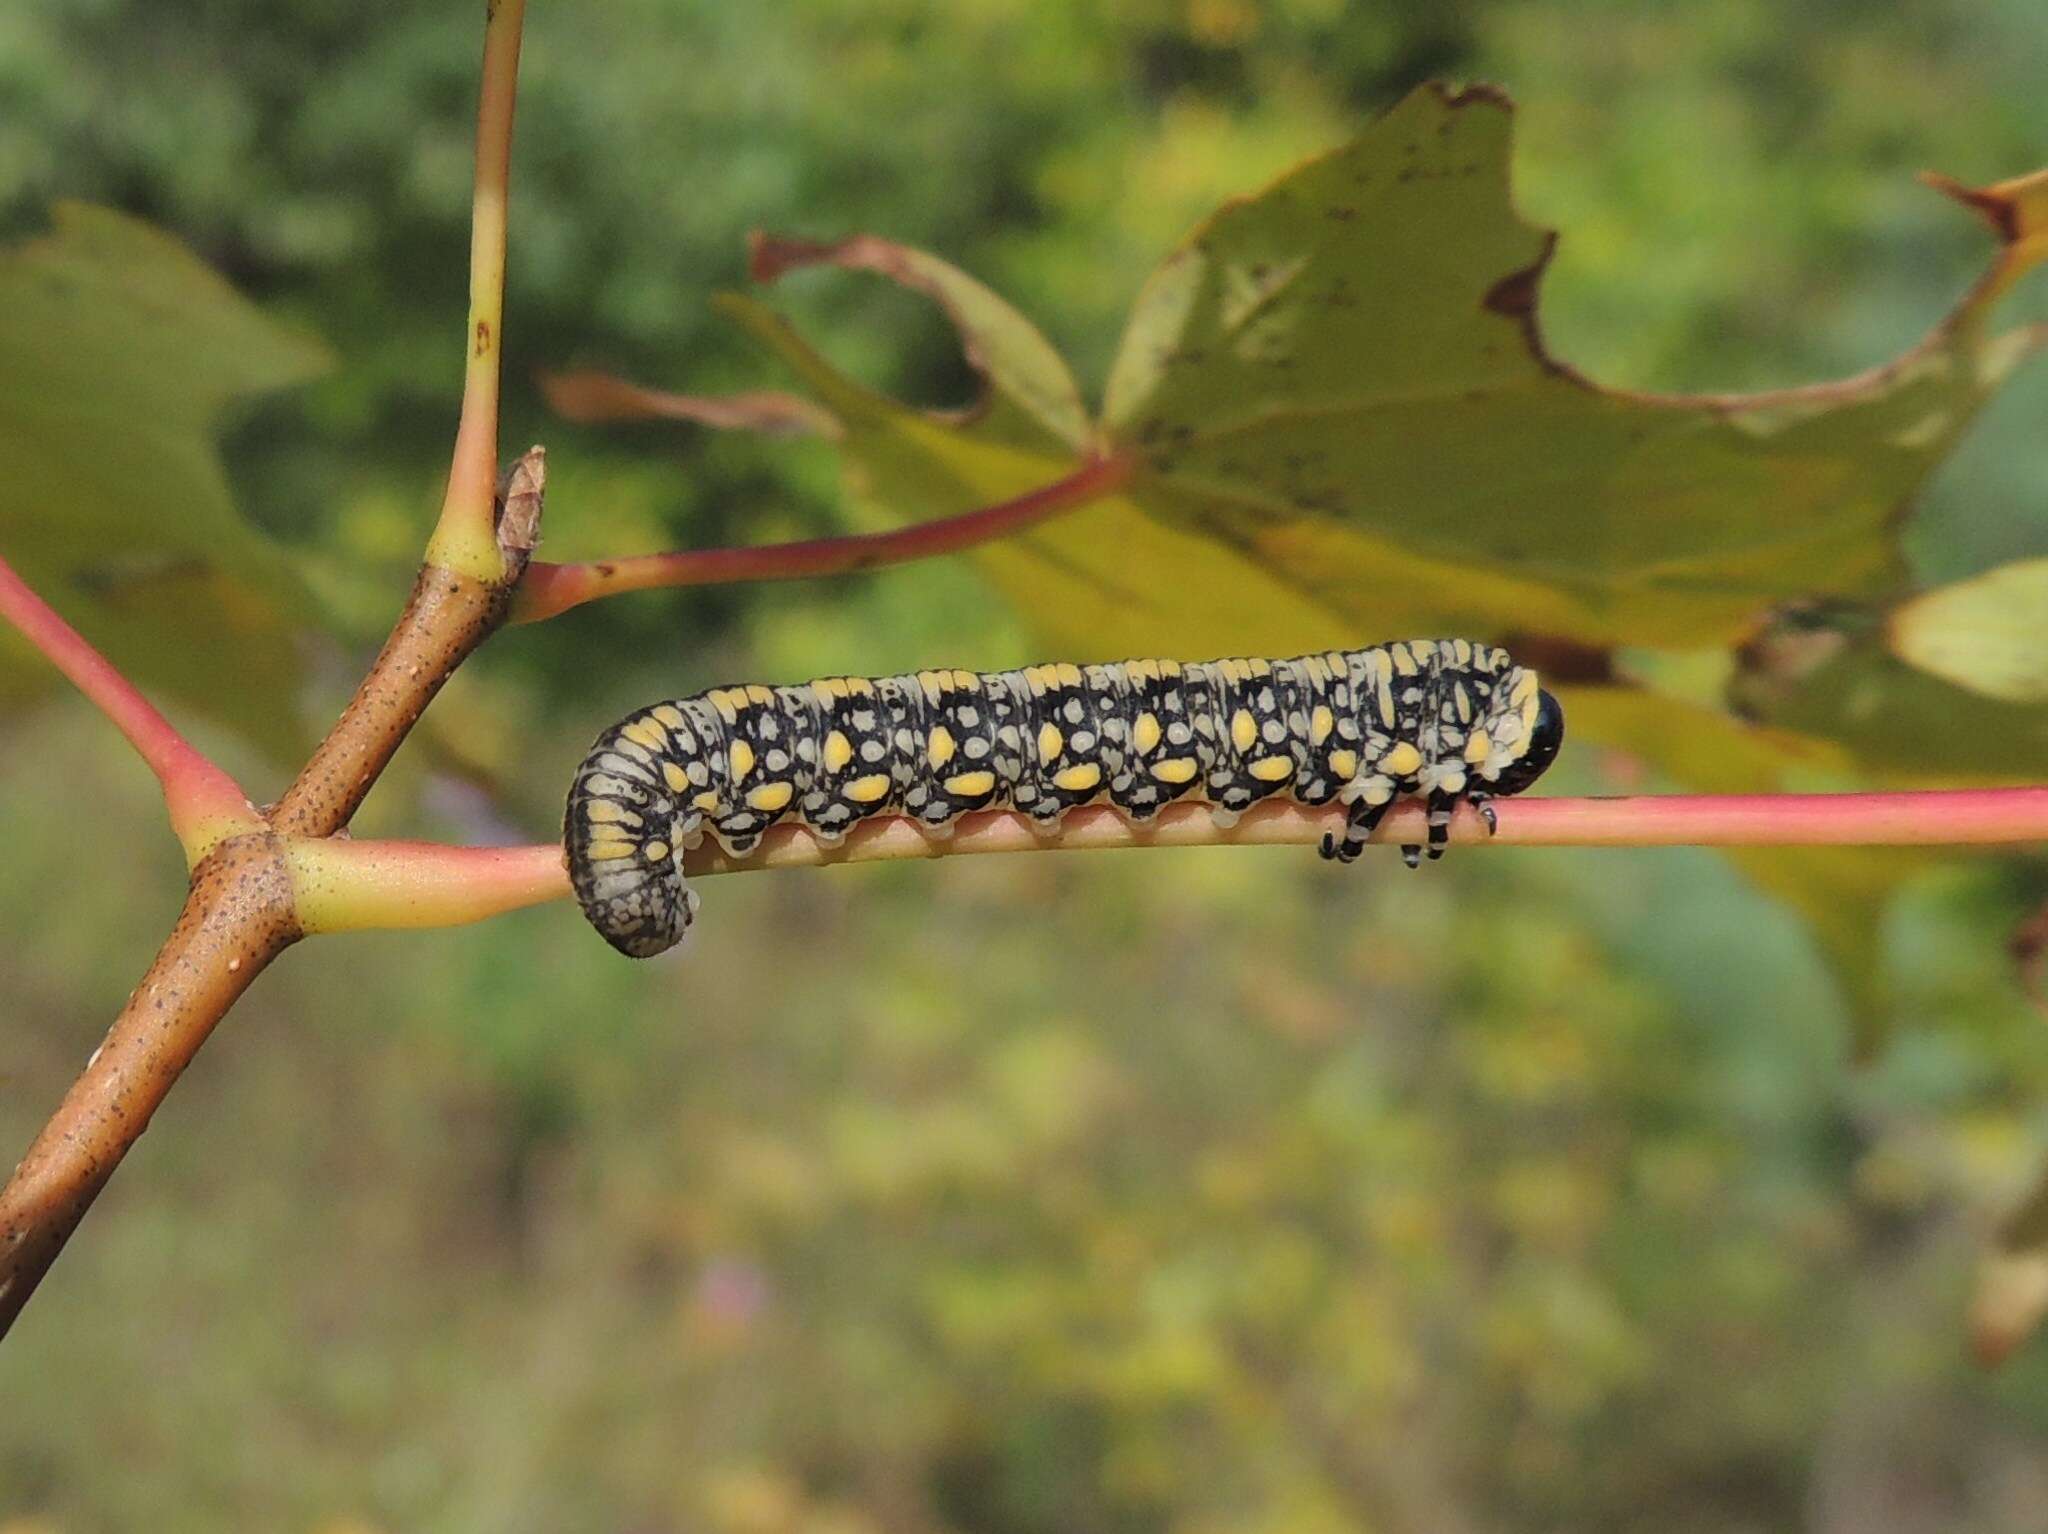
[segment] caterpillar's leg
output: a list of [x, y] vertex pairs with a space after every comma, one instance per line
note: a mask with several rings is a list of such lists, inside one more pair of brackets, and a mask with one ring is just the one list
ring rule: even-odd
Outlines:
[[1345, 833], [1341, 841], [1326, 832], [1319, 849], [1321, 857], [1348, 864], [1356, 859], [1367, 843], [1373, 831], [1384, 817], [1393, 803], [1391, 798], [1373, 805], [1359, 798], [1351, 803], [1347, 817]]
[[[1433, 861], [1441, 858], [1447, 845], [1449, 824], [1462, 795], [1434, 788], [1427, 796], [1427, 856]], [[1410, 845], [1402, 848], [1404, 860], [1411, 869], [1419, 865], [1421, 849]]]
[[1491, 803], [1491, 795], [1481, 792], [1469, 792], [1463, 797], [1479, 813], [1487, 827], [1490, 836], [1498, 832], [1497, 814]]

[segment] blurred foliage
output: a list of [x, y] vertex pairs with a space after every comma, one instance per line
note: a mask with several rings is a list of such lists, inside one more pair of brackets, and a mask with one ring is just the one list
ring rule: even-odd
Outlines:
[[[210, 438], [216, 418], [231, 399], [305, 380], [327, 360], [316, 343], [278, 328], [165, 236], [105, 210], [61, 203], [53, 235], [0, 256], [0, 444], [9, 479], [0, 521], [8, 561], [127, 674], [235, 726], [284, 761], [312, 744], [297, 720], [301, 635], [321, 619], [292, 562], [236, 514]], [[0, 696], [38, 690], [57, 680], [46, 661], [9, 652]]]
[[[0, 1355], [0, 1468], [0, 1510], [63, 1531], [109, 1527], [1070, 1531], [1566, 1528], [2032, 1530], [2043, 1502], [2048, 1370], [2026, 1355], [1995, 1381], [1966, 1372], [1958, 1322], [1974, 1237], [2048, 1144], [2038, 1026], [2006, 972], [1999, 936], [2048, 894], [2038, 869], [1985, 862], [1914, 884], [1868, 951], [1909, 1027], [1874, 1068], [1847, 1073], [1839, 1009], [1805, 945], [1711, 858], [1652, 853], [1470, 857], [1413, 879], [1277, 853], [1042, 859], [718, 880], [697, 946], [675, 965], [620, 965], [561, 907], [454, 934], [327, 941], [292, 956], [236, 1012]], [[759, 357], [704, 301], [740, 279], [745, 230], [876, 231], [945, 254], [1031, 315], [1097, 398], [1140, 278], [1192, 223], [1438, 75], [1498, 79], [1518, 95], [1517, 201], [1530, 222], [1570, 231], [1544, 287], [1555, 350], [1617, 387], [1751, 390], [1847, 373], [1903, 351], [1979, 270], [1984, 238], [1909, 178], [1926, 165], [1979, 184], [2042, 162], [2047, 46], [2033, 0], [1720, 0], [1658, 8], [1583, 0], [1366, 8], [1329, 0], [921, 3], [537, 5], [531, 19], [515, 168], [507, 442], [550, 445], [550, 558], [801, 535], [843, 525], [829, 453], [705, 434], [567, 428], [543, 410], [532, 371], [590, 363], [706, 393], [758, 383]], [[440, 486], [458, 387], [476, 15], [467, 7], [203, 0], [35, 0], [0, 10], [0, 224], [33, 234], [57, 197], [108, 202], [170, 229], [281, 322], [334, 348], [333, 372], [239, 416], [226, 455], [240, 507], [301, 557], [348, 637], [372, 642], [400, 601]], [[551, 835], [564, 776], [596, 727], [648, 693], [718, 678], [1017, 661], [1027, 641], [962, 560], [825, 586], [634, 597], [500, 637], [459, 680], [362, 824], [476, 837]], [[0, 1137], [25, 1144], [171, 917], [179, 869], [142, 774], [80, 709], [55, 709], [0, 736], [4, 1013]], [[1905, 548], [1917, 580], [1952, 581], [2042, 551], [2041, 369], [2022, 374], [1923, 493]], [[836, 366], [914, 405], [960, 405], [975, 384], [937, 311], [877, 284], [838, 281], [777, 295]], [[1637, 756], [1583, 752], [1565, 786], [1630, 786]], [[332, 707], [353, 663], [319, 661], [308, 714]]]

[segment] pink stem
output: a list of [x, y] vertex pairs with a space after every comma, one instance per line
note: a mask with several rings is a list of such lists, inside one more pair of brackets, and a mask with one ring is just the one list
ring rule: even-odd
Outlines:
[[451, 926], [468, 923], [558, 897], [568, 892], [561, 847], [552, 845], [516, 847], [453, 847], [417, 841], [355, 840], [344, 838], [287, 838], [284, 855], [292, 876], [295, 913], [304, 932]]
[[2048, 841], [2048, 787], [1777, 795], [1680, 795], [1621, 798], [1533, 799], [1499, 806], [1500, 842], [1536, 845], [1702, 845], [1731, 846], [2007, 844]]
[[512, 623], [539, 621], [596, 598], [636, 590], [766, 580], [784, 580], [845, 573], [951, 553], [1009, 535], [1064, 510], [1114, 492], [1131, 474], [1131, 461], [1120, 457], [1093, 458], [1069, 476], [1015, 498], [971, 512], [888, 531], [761, 546], [684, 551], [575, 564], [530, 563], [515, 600]]
[[252, 829], [260, 823], [244, 792], [227, 773], [189, 743], [132, 683], [0, 559], [0, 612], [121, 731], [161, 783], [173, 829], [195, 861], [211, 843], [210, 836], [225, 827]]
[[[1539, 798], [1498, 803], [1498, 832], [1490, 836], [1475, 811], [1461, 810], [1451, 829], [1455, 842], [1531, 846], [1726, 846], [2006, 844], [2048, 840], [2048, 788], [1817, 795]], [[1056, 836], [1042, 835], [1025, 816], [1002, 810], [963, 817], [950, 840], [932, 839], [907, 819], [889, 817], [863, 823], [832, 849], [798, 826], [774, 827], [750, 856], [734, 860], [708, 841], [686, 858], [691, 876], [786, 867], [1030, 851], [1226, 845], [1313, 845], [1343, 825], [1343, 809], [1270, 802], [1250, 809], [1233, 828], [1218, 828], [1204, 804], [1176, 804], [1140, 828], [1107, 806], [1073, 810]], [[569, 890], [561, 847], [451, 848], [427, 842], [293, 841], [288, 852], [298, 883], [298, 911], [308, 931], [384, 927], [431, 927], [466, 922], [564, 896]], [[1419, 843], [1425, 838], [1424, 811], [1407, 803], [1390, 814], [1372, 839], [1381, 844]]]

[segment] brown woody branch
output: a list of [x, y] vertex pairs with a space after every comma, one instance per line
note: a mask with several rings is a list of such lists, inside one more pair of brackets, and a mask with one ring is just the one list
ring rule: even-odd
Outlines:
[[403, 739], [456, 667], [502, 622], [537, 536], [545, 472], [538, 448], [521, 458], [500, 496], [494, 495], [507, 172], [524, 0], [491, 0], [487, 15], [479, 122], [464, 400], [446, 498], [416, 585], [390, 637], [335, 726], [261, 825], [244, 822], [197, 861], [182, 917], [92, 1058], [0, 1193], [0, 1336], [5, 1334], [154, 1112], [219, 1021], [261, 970], [300, 935], [291, 871], [282, 854], [288, 839], [341, 831]]

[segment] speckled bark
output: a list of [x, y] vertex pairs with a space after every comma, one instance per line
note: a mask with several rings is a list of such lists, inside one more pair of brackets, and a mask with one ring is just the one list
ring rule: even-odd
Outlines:
[[269, 814], [274, 827], [287, 835], [325, 836], [345, 827], [394, 753], [454, 670], [502, 621], [509, 598], [508, 589], [428, 565], [422, 569], [406, 607], [383, 648], [337, 722]]
[[96, 1197], [216, 1023], [267, 963], [298, 937], [287, 871], [274, 836], [261, 833], [233, 838], [214, 850], [193, 871], [191, 889], [178, 923], [87, 1065], [0, 1193], [0, 1336], [4, 1334]]

